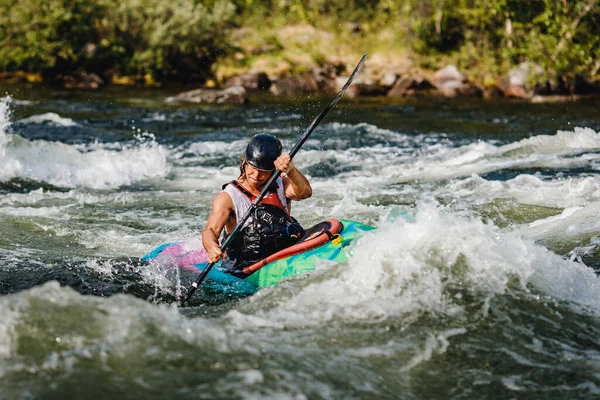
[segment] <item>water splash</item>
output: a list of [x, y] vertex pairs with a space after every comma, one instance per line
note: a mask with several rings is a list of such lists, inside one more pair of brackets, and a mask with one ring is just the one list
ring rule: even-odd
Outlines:
[[[11, 97], [7, 96], [0, 98], [0, 161], [4, 164], [5, 160], [4, 160], [6, 152], [7, 134], [8, 127], [10, 126], [10, 109]], [[2, 174], [0, 171], [0, 178], [2, 178]]]
[[51, 124], [51, 125], [67, 127], [74, 126], [79, 126], [76, 122], [69, 118], [62, 117], [55, 113], [43, 113], [45, 114], [35, 115], [16, 121], [17, 123], [32, 124]]
[[[3, 164], [0, 173], [0, 181], [7, 181], [15, 178], [46, 183], [59, 187], [70, 188], [114, 189], [123, 186], [128, 186], [147, 180], [163, 178], [169, 173], [168, 151], [155, 141], [154, 137], [148, 134], [139, 136], [134, 144], [105, 144], [93, 143], [86, 145], [80, 150], [77, 146], [43, 140], [31, 141], [17, 135], [8, 135], [7, 130], [10, 124], [10, 98], [5, 98], [0, 101], [0, 158]], [[52, 116], [51, 120], [60, 122], [61, 126], [70, 126], [69, 121]], [[46, 120], [49, 113], [35, 118]]]
[[558, 131], [556, 135], [540, 135], [502, 146], [496, 146], [487, 142], [480, 141], [457, 147], [436, 144], [415, 161], [403, 167], [400, 173], [397, 165], [383, 167], [380, 173], [397, 183], [417, 180], [436, 181], [492, 172], [507, 169], [548, 168], [558, 169], [565, 168], [586, 167], [597, 158], [586, 155], [600, 150], [600, 134], [589, 128], [577, 128], [572, 131]]
[[[549, 251], [544, 247], [518, 235], [504, 232], [497, 227], [472, 217], [462, 217], [442, 212], [434, 203], [419, 203], [413, 223], [398, 219], [395, 223], [381, 222], [377, 230], [366, 234], [354, 247], [352, 257], [347, 264], [329, 269], [327, 273], [309, 278], [295, 293], [268, 310], [252, 310], [267, 319], [277, 321], [287, 326], [315, 326], [335, 321], [376, 323], [432, 312], [453, 319], [467, 312], [464, 297], [472, 298], [467, 304], [471, 312], [474, 305], [478, 305], [481, 314], [485, 316], [490, 300], [496, 296], [513, 291], [527, 294], [532, 287], [562, 301], [600, 313], [599, 279], [591, 268], [568, 260]], [[262, 291], [251, 300], [261, 305], [261, 296], [268, 296], [267, 291]]]

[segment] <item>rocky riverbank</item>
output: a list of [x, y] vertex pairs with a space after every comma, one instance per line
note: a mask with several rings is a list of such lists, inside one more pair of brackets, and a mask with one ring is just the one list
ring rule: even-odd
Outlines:
[[[517, 98], [537, 103], [575, 100], [587, 95], [600, 94], [600, 80], [593, 82], [578, 80], [572, 83], [539, 79], [544, 71], [538, 66], [528, 63], [522, 63], [497, 80], [495, 84], [482, 86], [469, 81], [464, 73], [452, 64], [431, 73], [412, 73], [390, 70], [375, 71], [366, 64], [364, 69], [347, 91], [346, 96], [351, 98], [380, 96], [395, 97], [420, 96], [433, 96], [449, 98], [466, 97], [480, 97], [484, 98], [497, 97]], [[348, 70], [341, 65], [329, 65], [317, 67], [308, 72], [296, 75], [284, 76], [272, 79], [263, 71], [250, 71], [234, 75], [228, 78], [218, 87], [204, 88], [181, 93], [166, 100], [170, 102], [225, 103], [243, 103], [248, 101], [248, 93], [254, 91], [269, 91], [272, 95], [289, 97], [316, 94], [333, 94], [340, 90], [348, 78], [347, 74]]]
[[[470, 81], [465, 73], [453, 65], [448, 65], [436, 71], [414, 71], [390, 68], [372, 67], [367, 63], [346, 93], [346, 98], [369, 97], [388, 97], [392, 98], [416, 96], [425, 97], [464, 98], [469, 97], [492, 98], [496, 97], [517, 98], [536, 103], [569, 101], [600, 93], [600, 79], [592, 82], [581, 79], [570, 82], [543, 79], [544, 73], [541, 67], [531, 63], [524, 62], [511, 70], [504, 76], [485, 86]], [[265, 71], [251, 70], [223, 78], [221, 82], [210, 80], [197, 89], [183, 92], [165, 99], [168, 102], [218, 103], [231, 103], [238, 104], [248, 102], [250, 92], [268, 92], [273, 95], [285, 97], [304, 96], [314, 94], [336, 94], [348, 79], [348, 74], [352, 67], [340, 63], [321, 66], [300, 74], [270, 77]], [[96, 90], [111, 85], [131, 85], [154, 86], [158, 84], [149, 77], [124, 77], [114, 78], [108, 83], [99, 76], [92, 73], [79, 72], [71, 75], [60, 75], [51, 84], [68, 89], [85, 90]], [[17, 73], [1, 73], [0, 81], [36, 84], [44, 82], [40, 74]]]

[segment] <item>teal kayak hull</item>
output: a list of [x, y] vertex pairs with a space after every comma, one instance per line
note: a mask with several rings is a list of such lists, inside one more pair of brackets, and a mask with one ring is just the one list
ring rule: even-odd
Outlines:
[[[263, 288], [275, 285], [285, 279], [301, 275], [313, 270], [324, 263], [342, 263], [347, 261], [349, 247], [364, 233], [375, 229], [374, 227], [351, 220], [340, 220], [343, 226], [340, 236], [337, 240], [327, 242], [319, 247], [276, 260], [266, 265], [246, 278], [239, 278], [225, 272], [222, 268], [220, 261], [211, 269], [203, 286], [213, 290], [231, 292], [242, 294], [251, 294]], [[173, 242], [161, 245], [144, 256], [141, 260], [151, 264], [156, 263], [163, 266], [172, 266], [199, 274], [208, 264], [206, 253], [203, 248], [187, 248], [183, 242]]]

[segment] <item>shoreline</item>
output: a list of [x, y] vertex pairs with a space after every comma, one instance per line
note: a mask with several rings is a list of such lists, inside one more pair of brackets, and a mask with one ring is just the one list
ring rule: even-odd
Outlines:
[[[3, 96], [17, 96], [25, 92], [35, 91], [37, 97], [44, 92], [59, 92], [64, 95], [87, 96], [91, 94], [101, 96], [112, 93], [116, 94], [136, 92], [157, 94], [164, 102], [178, 106], [201, 105], [279, 103], [305, 103], [313, 101], [329, 100], [333, 92], [329, 90], [280, 94], [275, 94], [268, 90], [262, 90], [244, 89], [243, 98], [232, 101], [199, 101], [195, 99], [184, 99], [187, 93], [199, 91], [203, 93], [208, 93], [210, 98], [218, 95], [223, 89], [200, 87], [196, 84], [188, 83], [172, 82], [160, 85], [126, 85], [110, 84], [97, 88], [66, 88], [41, 82], [32, 83], [26, 82], [11, 82], [0, 80], [0, 91]], [[389, 96], [383, 92], [376, 95], [352, 93], [354, 82], [344, 96], [344, 101], [353, 102], [378, 102], [392, 104], [406, 104], [426, 102], [437, 102], [441, 103], [454, 102], [496, 102], [510, 104], [521, 103], [534, 105], [572, 103], [600, 100], [600, 92], [579, 94], [549, 95], [534, 94], [530, 97], [521, 97], [506, 96], [496, 93], [489, 95], [482, 94], [453, 96], [445, 96], [434, 89], [395, 96]], [[183, 98], [176, 99], [177, 95]]]
[[[6, 72], [0, 73], [0, 85], [73, 91], [103, 91], [118, 88], [146, 89], [155, 88], [180, 90], [178, 94], [166, 100], [174, 102], [209, 103], [247, 103], [253, 93], [268, 93], [281, 99], [337, 94], [347, 79], [347, 68], [342, 60], [336, 65], [329, 63], [317, 66], [303, 73], [290, 74], [259, 70], [249, 67], [237, 73], [200, 82], [184, 82], [174, 79], [156, 83], [150, 76], [113, 76], [109, 82], [94, 73], [79, 71], [70, 75], [64, 74], [57, 78], [44, 79], [41, 73]], [[576, 101], [600, 95], [600, 79], [592, 82], [581, 80], [572, 83], [554, 82], [549, 79], [543, 79], [538, 66], [525, 62], [511, 69], [506, 75], [485, 84], [469, 81], [470, 71], [463, 71], [451, 64], [437, 70], [400, 70], [397, 66], [383, 67], [377, 63], [370, 65], [368, 58], [363, 69], [345, 94], [345, 98], [363, 98], [378, 97], [401, 98], [496, 98], [519, 99], [532, 103], [555, 103]], [[220, 63], [214, 68], [218, 71]]]

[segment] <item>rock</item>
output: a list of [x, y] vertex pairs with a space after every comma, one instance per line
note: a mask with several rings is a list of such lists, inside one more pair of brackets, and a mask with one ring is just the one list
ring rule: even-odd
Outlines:
[[432, 82], [434, 86], [438, 88], [446, 83], [451, 81], [464, 82], [466, 81], [466, 76], [460, 72], [456, 66], [452, 65], [449, 65], [435, 72], [433, 76]]
[[534, 91], [530, 87], [529, 82], [533, 80], [534, 77], [542, 74], [543, 70], [540, 66], [525, 61], [515, 68], [511, 69], [506, 77], [500, 79], [498, 83], [498, 87], [506, 97], [514, 97], [518, 98], [529, 99], [534, 95]]
[[[353, 82], [348, 88], [346, 91], [344, 96], [348, 98], [355, 98], [359, 96], [360, 94], [360, 88], [358, 87], [356, 82]], [[346, 83], [349, 78], [349, 76], [340, 76], [335, 79], [335, 92], [339, 92]]]
[[544, 96], [538, 95], [533, 95], [530, 99], [531, 103], [543, 104], [548, 103], [560, 103], [572, 101], [577, 101], [581, 100], [582, 96], [576, 95], [548, 95]]
[[433, 85], [438, 89], [438, 93], [445, 97], [452, 98], [459, 96], [482, 96], [483, 92], [480, 88], [467, 82], [467, 79], [465, 75], [459, 71], [457, 67], [453, 65], [449, 65], [435, 72], [432, 81]]
[[481, 97], [483, 94], [483, 90], [472, 84], [458, 81], [449, 81], [446, 82], [438, 88], [439, 93], [443, 96], [448, 98], [461, 97]]
[[503, 97], [503, 92], [496, 86], [488, 86], [483, 89], [482, 94], [484, 98], [498, 98]]
[[335, 93], [337, 88], [336, 79], [339, 73], [339, 72], [343, 70], [343, 66], [335, 65], [331, 64], [327, 64], [326, 66], [313, 68], [312, 73], [318, 85], [318, 89], [319, 93], [324, 94]]
[[[379, 85], [378, 83], [371, 80], [355, 80], [350, 86], [347, 90], [345, 96], [352, 98], [364, 96], [366, 97], [371, 96], [382, 96], [386, 94], [387, 88]], [[338, 76], [335, 81], [335, 91], [338, 92], [346, 83], [350, 76]]]
[[268, 77], [266, 73], [262, 72], [254, 71], [250, 71], [230, 77], [226, 82], [224, 86], [227, 88], [237, 86], [243, 87], [247, 90], [267, 90], [271, 85], [271, 81]]
[[327, 64], [322, 67], [316, 67], [311, 70], [312, 74], [316, 81], [320, 84], [324, 81], [332, 81], [336, 79], [340, 72], [340, 68], [335, 66], [331, 64]]
[[527, 90], [525, 87], [518, 84], [513, 84], [510, 82], [510, 78], [502, 78], [499, 82], [498, 87], [501, 91], [505, 97], [510, 97], [526, 99], [533, 97], [533, 92]]
[[358, 96], [383, 96], [387, 93], [388, 89], [382, 86], [375, 82], [368, 81], [366, 82], [357, 82], [355, 85]]
[[388, 97], [399, 97], [411, 95], [418, 91], [427, 91], [435, 88], [430, 82], [426, 80], [421, 77], [401, 77], [396, 81], [394, 85], [387, 94]]
[[273, 94], [279, 96], [290, 96], [308, 94], [318, 91], [319, 85], [313, 74], [313, 73], [308, 72], [303, 74], [281, 78], [273, 82], [269, 90]]
[[165, 102], [181, 102], [204, 103], [221, 104], [225, 103], [232, 104], [242, 104], [248, 101], [248, 93], [244, 87], [240, 86], [234, 86], [222, 90], [210, 89], [197, 89], [181, 93], [175, 96], [169, 97], [165, 99]]
[[379, 85], [380, 85], [387, 88], [392, 88], [400, 76], [396, 73], [392, 72], [388, 72], [383, 74], [379, 80]]
[[104, 85], [104, 82], [97, 74], [84, 72], [85, 71], [79, 71], [72, 75], [60, 76], [57, 77], [58, 82], [62, 82], [62, 86], [67, 89], [97, 89]]

